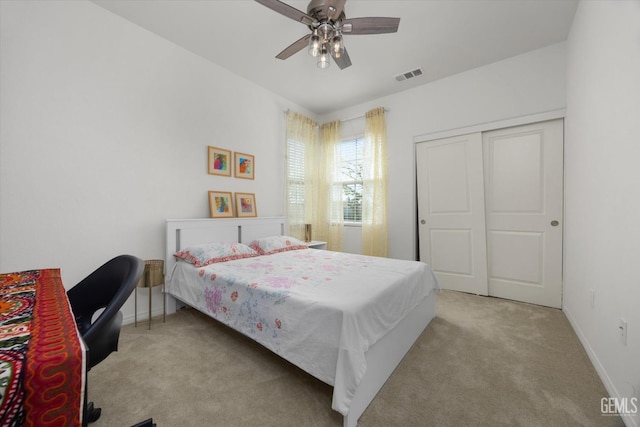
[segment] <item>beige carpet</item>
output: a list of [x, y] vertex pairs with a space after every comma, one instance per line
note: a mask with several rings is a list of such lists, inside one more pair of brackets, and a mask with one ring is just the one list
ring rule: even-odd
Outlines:
[[[358, 425], [363, 427], [402, 426], [623, 426], [621, 418], [600, 415], [600, 401], [606, 391], [563, 313], [559, 310], [442, 290], [439, 295], [437, 315], [361, 418]], [[342, 426], [342, 417], [330, 409], [332, 389], [242, 336], [190, 308], [167, 317], [167, 323], [155, 318], [150, 332], [145, 323], [123, 327], [119, 351], [113, 354], [89, 373], [89, 397], [104, 411], [93, 427], [111, 426], [124, 427], [152, 417], [159, 427], [204, 426]]]

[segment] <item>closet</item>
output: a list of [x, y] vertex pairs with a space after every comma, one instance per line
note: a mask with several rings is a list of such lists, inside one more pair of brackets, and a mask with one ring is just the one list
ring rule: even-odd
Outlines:
[[560, 308], [562, 295], [563, 120], [548, 121], [427, 141], [416, 144], [419, 255], [421, 260], [430, 264], [442, 288]]

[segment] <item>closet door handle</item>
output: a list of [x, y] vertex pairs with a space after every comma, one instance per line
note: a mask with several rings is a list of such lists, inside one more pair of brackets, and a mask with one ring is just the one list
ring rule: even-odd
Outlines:
[[552, 220], [550, 224], [551, 224], [551, 226], [555, 227], [559, 225], [559, 221], [555, 220]]
[[422, 224], [426, 224], [426, 222], [424, 219], [419, 222]]

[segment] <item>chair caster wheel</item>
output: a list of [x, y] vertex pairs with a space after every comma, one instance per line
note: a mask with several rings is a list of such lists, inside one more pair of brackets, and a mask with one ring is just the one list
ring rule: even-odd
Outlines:
[[100, 418], [101, 414], [101, 408], [95, 408], [93, 402], [91, 402], [87, 405], [86, 412], [86, 416], [89, 423], [95, 422], [96, 421]]

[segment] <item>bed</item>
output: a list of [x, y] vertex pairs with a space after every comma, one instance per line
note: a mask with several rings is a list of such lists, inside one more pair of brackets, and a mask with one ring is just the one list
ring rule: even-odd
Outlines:
[[[307, 248], [304, 243], [286, 236], [286, 219], [281, 217], [266, 218], [166, 220], [166, 290], [171, 296], [244, 334], [333, 388], [332, 408], [343, 415], [344, 427], [354, 427], [362, 414], [413, 344], [435, 315], [437, 281], [430, 268], [424, 263], [333, 252]], [[211, 264], [214, 247], [216, 262]]]

